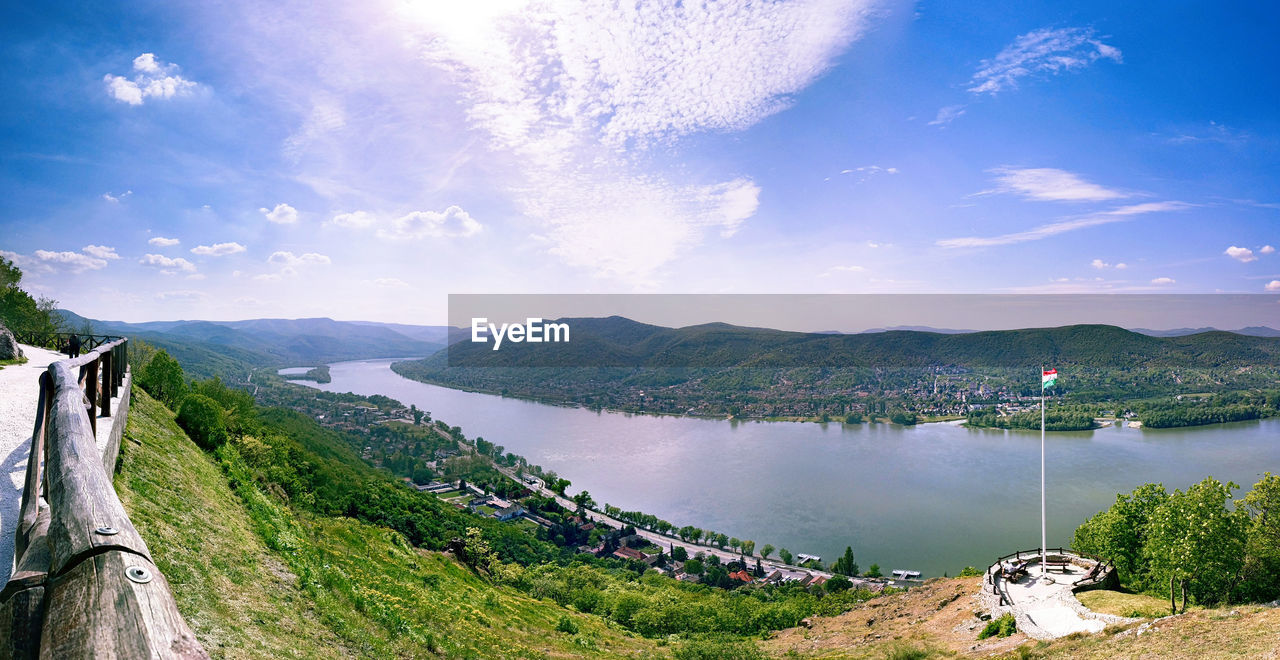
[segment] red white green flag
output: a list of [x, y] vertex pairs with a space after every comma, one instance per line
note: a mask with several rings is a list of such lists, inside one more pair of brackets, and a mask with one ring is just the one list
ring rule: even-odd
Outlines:
[[1042, 389], [1046, 389], [1055, 385], [1057, 377], [1057, 373], [1056, 369], [1051, 369], [1042, 371]]

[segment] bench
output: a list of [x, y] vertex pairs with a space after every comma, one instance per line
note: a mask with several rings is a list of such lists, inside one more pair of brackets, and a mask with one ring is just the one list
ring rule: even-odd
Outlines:
[[1046, 571], [1057, 569], [1064, 573], [1068, 571], [1068, 567], [1071, 565], [1070, 561], [1064, 558], [1045, 560], [1043, 563]]

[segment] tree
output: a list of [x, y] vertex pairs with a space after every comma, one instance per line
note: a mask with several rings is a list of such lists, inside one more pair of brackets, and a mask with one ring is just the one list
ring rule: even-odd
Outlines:
[[1249, 520], [1243, 509], [1229, 510], [1226, 505], [1232, 501], [1231, 491], [1239, 486], [1233, 483], [1224, 484], [1212, 478], [1207, 478], [1185, 491], [1176, 491], [1152, 513], [1145, 553], [1150, 558], [1152, 574], [1161, 580], [1168, 579], [1171, 607], [1176, 614], [1176, 588], [1181, 589], [1183, 611], [1185, 611], [1188, 591], [1200, 604], [1213, 604], [1227, 599], [1235, 585], [1241, 570]]
[[793, 556], [791, 552], [785, 548], [778, 549], [779, 556], [785, 564], [791, 564], [792, 562]]
[[1247, 534], [1245, 563], [1243, 575], [1241, 599], [1259, 602], [1274, 600], [1280, 595], [1280, 476], [1267, 472], [1242, 501], [1243, 509], [1250, 518]]
[[755, 541], [751, 540], [743, 540], [741, 543], [742, 552], [746, 555], [752, 555], [754, 551], [755, 547]]
[[767, 543], [761, 548], [761, 555], [763, 559], [768, 559], [769, 555], [773, 553], [776, 548], [772, 545]]
[[671, 556], [674, 561], [685, 562], [688, 558], [688, 552], [684, 546], [673, 546], [671, 550]]
[[139, 385], [152, 396], [172, 409], [176, 409], [186, 391], [182, 366], [163, 349], [154, 354], [139, 376]]
[[838, 593], [846, 591], [852, 587], [852, 583], [848, 578], [841, 574], [837, 574], [825, 582], [825, 590], [830, 593]]
[[878, 564], [872, 563], [868, 568], [864, 575], [871, 578], [877, 578], [882, 576], [882, 572]]
[[577, 511], [581, 514], [587, 509], [593, 508], [596, 504], [587, 490], [583, 490], [573, 496], [573, 500], [577, 507]]
[[200, 394], [193, 394], [185, 397], [176, 418], [177, 423], [198, 446], [211, 452], [226, 441], [226, 432], [223, 409], [212, 399]]
[[1122, 579], [1136, 587], [1154, 587], [1149, 582], [1148, 558], [1144, 556], [1149, 524], [1154, 511], [1170, 497], [1162, 485], [1149, 483], [1138, 487], [1129, 495], [1118, 495], [1115, 504], [1110, 508], [1093, 516], [1076, 530], [1072, 544], [1073, 549], [1111, 559], [1119, 569]]
[[684, 571], [689, 574], [694, 575], [700, 575], [704, 572], [705, 568], [703, 561], [699, 559], [693, 558], [684, 562]]
[[847, 546], [843, 555], [835, 561], [832, 567], [832, 572], [847, 576], [853, 576], [857, 575], [859, 571], [858, 566], [854, 559], [854, 555], [851, 546]]
[[410, 409], [411, 414], [414, 420], [414, 425], [420, 425], [424, 416], [424, 412], [418, 409], [417, 409], [416, 405], [411, 404]]

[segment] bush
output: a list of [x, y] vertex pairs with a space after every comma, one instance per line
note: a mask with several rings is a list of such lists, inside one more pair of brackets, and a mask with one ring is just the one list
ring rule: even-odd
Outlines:
[[1017, 632], [1015, 619], [1011, 613], [1006, 613], [1000, 617], [990, 620], [978, 636], [978, 639], [986, 639], [993, 636], [997, 636], [1002, 638], [1007, 637]]
[[846, 577], [837, 573], [825, 583], [825, 588], [828, 593], [838, 593], [849, 590], [852, 586], [852, 582]]
[[186, 390], [183, 371], [179, 363], [164, 350], [160, 350], [154, 354], [138, 376], [138, 384], [150, 395], [163, 403], [171, 409], [177, 409], [183, 398]]
[[975, 567], [971, 566], [965, 566], [958, 575], [958, 577], [974, 577], [983, 575], [983, 572]]
[[557, 631], [572, 635], [578, 633], [578, 627], [574, 621], [567, 615], [562, 615], [559, 619], [556, 628]]
[[724, 639], [705, 639], [689, 641], [673, 652], [673, 657], [677, 660], [753, 660], [762, 659], [766, 657], [756, 646], [749, 642]]
[[227, 439], [225, 412], [212, 398], [199, 394], [191, 394], [184, 398], [176, 419], [178, 424], [196, 444], [207, 451], [211, 451], [222, 445]]

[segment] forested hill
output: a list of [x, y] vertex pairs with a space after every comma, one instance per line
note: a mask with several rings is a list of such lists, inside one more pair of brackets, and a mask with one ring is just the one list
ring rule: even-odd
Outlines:
[[218, 375], [236, 380], [246, 375], [251, 367], [278, 366], [311, 366], [345, 360], [387, 357], [427, 356], [444, 347], [450, 327], [337, 321], [326, 318], [298, 319], [259, 319], [219, 322], [194, 320], [133, 323], [87, 319], [67, 310], [57, 310], [68, 329], [81, 330], [87, 323], [95, 333], [115, 334], [143, 340], [166, 350], [187, 367], [188, 372], [199, 377]]
[[1251, 336], [1217, 330], [1176, 337], [1155, 337], [1108, 325], [1083, 325], [965, 333], [961, 334], [903, 330], [848, 335], [792, 332], [715, 323], [671, 329], [615, 316], [606, 318], [573, 318], [557, 320], [571, 327], [571, 340], [567, 343], [505, 343], [496, 352], [489, 343], [456, 342], [446, 351], [426, 359], [422, 365], [434, 368], [446, 366], [524, 366], [696, 367], [715, 368], [738, 367], [786, 368], [803, 367], [924, 367], [941, 365], [974, 368], [1049, 365], [1106, 368], [1149, 368], [1168, 367], [1212, 369], [1274, 364], [1280, 356], [1280, 338]]

